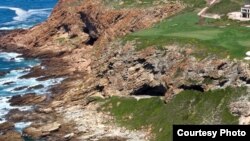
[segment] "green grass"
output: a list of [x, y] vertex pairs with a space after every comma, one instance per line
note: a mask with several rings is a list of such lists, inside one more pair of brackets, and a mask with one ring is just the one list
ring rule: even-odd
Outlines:
[[230, 12], [239, 11], [240, 11], [240, 7], [244, 4], [244, 0], [221, 0], [220, 2], [212, 7], [208, 10], [208, 13], [220, 14], [225, 15]]
[[[153, 5], [165, 4], [164, 3], [164, 1], [167, 1], [165, 0], [104, 0], [104, 3], [109, 6], [111, 6], [118, 9], [125, 8], [143, 7], [149, 7]], [[199, 7], [203, 5], [205, 5], [205, 1], [201, 0], [167, 0], [169, 2], [174, 2], [178, 1], [182, 2], [182, 3], [187, 5], [187, 7]]]
[[173, 124], [238, 124], [238, 117], [233, 116], [230, 112], [228, 107], [230, 103], [236, 100], [240, 97], [247, 94], [246, 92], [246, 88], [227, 88], [223, 90], [219, 90], [209, 91], [204, 93], [193, 91], [186, 91], [182, 92], [174, 97], [170, 102], [165, 104], [161, 99], [156, 97], [148, 99], [142, 99], [138, 101], [132, 98], [113, 97], [106, 100], [105, 104], [101, 106], [104, 111], [109, 111], [115, 118], [117, 123], [130, 129], [144, 129], [150, 126], [155, 137], [153, 140], [160, 141], [171, 141], [172, 129]]
[[195, 38], [201, 40], [211, 40], [217, 38], [218, 38], [218, 34], [221, 33], [222, 33], [222, 31], [216, 30], [200, 30], [196, 31], [182, 32], [171, 33], [169, 34], [166, 34], [166, 36], [180, 37], [187, 38]]
[[195, 55], [199, 57], [205, 57], [209, 55], [215, 55], [224, 57], [229, 56], [232, 58], [237, 58], [241, 59], [245, 57], [245, 52], [250, 51], [250, 28], [241, 26], [238, 24], [227, 25], [221, 26], [216, 26], [214, 23], [218, 21], [212, 20], [206, 20], [203, 25], [197, 24], [199, 23], [199, 19], [195, 12], [185, 12], [165, 20], [151, 28], [136, 32], [126, 36], [124, 40], [126, 41], [137, 40], [137, 49], [142, 49], [151, 46], [161, 46], [173, 44], [176, 44], [180, 46], [193, 46], [196, 51]]

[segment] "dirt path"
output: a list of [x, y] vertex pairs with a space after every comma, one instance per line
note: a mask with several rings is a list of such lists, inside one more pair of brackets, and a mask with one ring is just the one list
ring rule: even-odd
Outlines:
[[208, 6], [204, 7], [197, 15], [201, 17], [208, 18], [216, 19], [220, 19], [220, 15], [216, 14], [208, 14], [206, 13], [209, 8], [217, 2], [219, 1], [217, 0], [213, 0], [209, 1], [206, 2], [208, 2]]

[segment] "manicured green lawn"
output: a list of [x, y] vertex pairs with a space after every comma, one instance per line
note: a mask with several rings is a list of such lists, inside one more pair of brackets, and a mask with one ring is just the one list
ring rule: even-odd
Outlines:
[[227, 88], [223, 90], [208, 91], [203, 93], [194, 91], [185, 91], [177, 95], [169, 102], [165, 104], [161, 99], [157, 97], [148, 99], [143, 99], [138, 101], [133, 98], [129, 98], [113, 97], [106, 100], [105, 104], [101, 106], [103, 111], [109, 111], [116, 119], [117, 123], [130, 129], [144, 129], [150, 127], [152, 128], [152, 131], [155, 135], [155, 141], [171, 141], [172, 135], [172, 125], [175, 124], [238, 124], [238, 117], [234, 117], [230, 112], [228, 107], [231, 102], [236, 100], [240, 97], [247, 94], [246, 89], [244, 88]]
[[126, 37], [125, 36], [125, 40], [136, 40], [138, 49], [142, 49], [150, 46], [154, 46], [159, 47], [169, 44], [177, 44], [181, 46], [185, 46], [187, 45], [192, 46], [197, 50], [196, 55], [202, 57], [215, 54], [222, 57], [230, 56], [232, 58], [237, 58], [241, 59], [245, 57], [245, 53], [250, 50], [250, 28], [241, 26], [239, 24], [235, 24], [222, 26], [216, 26], [213, 24], [214, 20], [206, 20], [204, 25], [198, 24], [199, 18], [195, 12], [185, 12], [165, 20], [151, 28], [137, 32], [131, 34]]
[[[118, 9], [122, 8], [126, 8], [143, 7], [148, 7], [153, 5], [154, 4], [163, 4], [165, 0], [104, 0], [104, 2], [106, 5], [111, 6]], [[182, 2], [182, 3], [187, 5], [187, 7], [199, 7], [205, 5], [205, 1], [201, 0], [166, 0], [169, 2], [175, 2], [177, 1]]]

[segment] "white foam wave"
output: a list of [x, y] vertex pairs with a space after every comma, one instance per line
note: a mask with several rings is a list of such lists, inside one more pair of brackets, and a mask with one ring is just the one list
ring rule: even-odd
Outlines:
[[22, 132], [23, 129], [31, 125], [32, 122], [17, 122], [19, 123], [15, 123], [15, 127], [17, 131]]
[[0, 52], [0, 58], [2, 58], [7, 61], [11, 61], [11, 60], [16, 62], [20, 62], [24, 60], [24, 58], [18, 56], [22, 55], [17, 53], [12, 53]]
[[[12, 26], [6, 27], [8, 26], [4, 27], [0, 27], [0, 30], [8, 30], [21, 29], [27, 29], [31, 27], [32, 27], [32, 25], [28, 25], [22, 24], [21, 25], [19, 24], [16, 26]], [[6, 23], [5, 22], [5, 24], [6, 24]]]
[[[33, 90], [27, 91], [27, 89], [23, 90], [21, 90], [19, 94], [32, 93], [32, 92], [38, 94], [46, 94], [50, 93], [48, 91], [50, 87], [59, 83], [64, 79], [62, 78], [55, 79], [43, 81], [38, 81], [34, 78], [26, 79], [27, 80], [18, 79], [16, 76], [14, 79], [10, 79], [7, 81], [14, 80], [15, 82], [15, 87], [25, 86], [29, 86], [30, 87], [35, 86], [40, 84], [44, 86], [44, 88]], [[8, 113], [9, 110], [14, 109], [18, 109], [22, 111], [32, 110], [32, 106], [11, 106], [9, 102], [8, 102], [10, 98], [9, 96], [3, 96], [1, 97], [0, 98], [0, 119], [1, 117], [0, 123], [5, 122], [4, 116]], [[5, 93], [6, 91], [10, 91], [7, 93], [17, 94], [17, 92], [13, 90], [12, 86], [11, 88], [7, 89], [5, 89]], [[1, 80], [0, 78], [0, 81], [2, 84]], [[20, 129], [21, 131], [21, 128]]]
[[0, 9], [6, 9], [10, 10], [15, 11], [16, 16], [14, 17], [13, 18], [14, 21], [6, 23], [5, 25], [12, 24], [17, 22], [21, 22], [25, 21], [30, 17], [34, 15], [38, 15], [38, 16], [40, 15], [45, 16], [43, 15], [48, 16], [49, 16], [51, 9], [51, 8], [38, 9], [34, 9], [26, 10], [20, 8], [14, 7], [0, 6]]
[[[14, 94], [18, 92], [19, 93], [29, 93], [44, 94], [48, 93], [49, 87], [60, 83], [63, 79], [64, 78], [50, 79], [43, 81], [38, 81], [37, 78], [34, 78], [20, 79], [21, 76], [28, 74], [28, 73], [30, 69], [26, 68], [26, 69], [15, 70], [11, 70], [5, 77], [1, 78], [0, 79], [0, 88], [4, 89], [5, 92]], [[43, 85], [45, 87], [41, 89], [33, 89], [28, 90], [28, 88], [34, 87], [39, 85]], [[28, 87], [21, 90], [16, 90], [14, 89], [19, 88], [21, 87]], [[9, 85], [3, 85], [11, 82], [15, 82]]]
[[[14, 87], [13, 89], [13, 86], [9, 86], [9, 88], [4, 88], [4, 93], [9, 93], [9, 94], [5, 96], [3, 94], [0, 98], [0, 119], [1, 117], [0, 123], [4, 122], [5, 121], [4, 116], [5, 115], [7, 114], [9, 110], [13, 109], [17, 109], [16, 108], [22, 111], [32, 110], [32, 106], [11, 106], [9, 102], [8, 102], [10, 98], [10, 92], [11, 94], [11, 95], [31, 93], [42, 94], [46, 94], [50, 93], [48, 91], [51, 86], [58, 84], [63, 80], [63, 78], [53, 79], [42, 81], [35, 80], [38, 78], [21, 79], [19, 78], [23, 73], [20, 71], [22, 70], [15, 70], [8, 74], [9, 76], [0, 79], [0, 85], [5, 84], [3, 83], [12, 81], [16, 83], [12, 84], [15, 86]], [[18, 91], [18, 92], [14, 90], [16, 88], [24, 86], [32, 87], [38, 85], [42, 85], [45, 87], [40, 89], [30, 90], [28, 92], [27, 88], [23, 90]]]
[[1, 119], [0, 123], [2, 123], [7, 120], [4, 119], [4, 115], [5, 115], [7, 114], [9, 110], [14, 109], [19, 109], [21, 111], [27, 111], [32, 109], [32, 107], [30, 106], [24, 106], [20, 107], [16, 106], [11, 106], [9, 102], [8, 102], [10, 98], [6, 97], [0, 97], [0, 118], [2, 118], [2, 121]]
[[10, 59], [15, 58], [21, 55], [22, 54], [16, 53], [10, 53], [4, 52], [0, 52], [0, 58], [4, 58], [9, 60]]
[[17, 27], [11, 26], [13, 27], [1, 27], [0, 30], [12, 30], [16, 28]]

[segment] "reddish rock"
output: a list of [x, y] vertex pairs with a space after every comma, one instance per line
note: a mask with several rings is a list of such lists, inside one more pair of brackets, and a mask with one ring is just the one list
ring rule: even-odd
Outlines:
[[26, 135], [36, 139], [41, 138], [43, 135], [42, 131], [36, 128], [32, 127], [27, 127], [29, 128], [25, 128], [23, 131], [24, 135]]
[[24, 141], [20, 133], [16, 131], [8, 131], [7, 133], [0, 135], [0, 141]]
[[33, 138], [37, 138], [35, 139], [41, 138], [41, 137], [50, 135], [53, 132], [58, 131], [61, 126], [62, 125], [56, 122], [53, 123], [51, 123], [38, 127], [29, 127], [25, 128], [23, 132], [24, 134]]
[[18, 122], [22, 121], [27, 120], [28, 114], [28, 112], [21, 111], [18, 109], [14, 109], [10, 110], [8, 114], [6, 116], [7, 120], [10, 121], [14, 122]]
[[13, 130], [14, 128], [14, 123], [10, 122], [3, 122], [5, 123], [1, 123], [0, 126], [0, 133], [3, 132], [10, 131], [8, 130]]
[[44, 95], [37, 95], [33, 93], [29, 94], [26, 94], [22, 96], [18, 95], [17, 96], [13, 96], [9, 101], [13, 107], [14, 104], [15, 105], [31, 105], [40, 103], [46, 100], [46, 96]]

